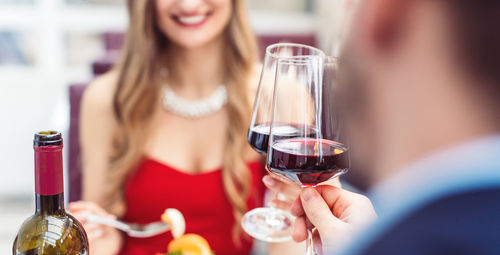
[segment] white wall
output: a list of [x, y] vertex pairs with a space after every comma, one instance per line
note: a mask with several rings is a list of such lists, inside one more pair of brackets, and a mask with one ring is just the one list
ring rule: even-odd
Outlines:
[[33, 151], [32, 144], [33, 134], [36, 130], [53, 128], [55, 123], [51, 120], [52, 116], [55, 111], [56, 99], [60, 98], [63, 91], [60, 86], [45, 84], [42, 79], [33, 75], [20, 76], [13, 79], [12, 73], [9, 75], [2, 74], [0, 80], [1, 87], [0, 98], [0, 160], [1, 164], [0, 171], [0, 194], [5, 195], [11, 195], [32, 194], [33, 189]]
[[111, 6], [101, 5], [93, 6], [67, 5], [64, 0], [35, 0], [34, 4], [18, 5], [0, 5], [0, 31], [19, 31], [24, 32], [35, 47], [34, 66], [16, 67], [0, 66], [0, 197], [27, 195], [32, 196], [33, 190], [33, 152], [32, 145], [33, 133], [38, 130], [49, 129], [55, 129], [67, 133], [68, 116], [69, 112], [68, 99], [68, 83], [86, 81], [90, 78], [90, 66], [78, 67], [72, 67], [67, 65], [67, 37], [68, 32], [95, 33], [110, 31], [123, 30], [127, 25], [127, 19], [124, 6]]

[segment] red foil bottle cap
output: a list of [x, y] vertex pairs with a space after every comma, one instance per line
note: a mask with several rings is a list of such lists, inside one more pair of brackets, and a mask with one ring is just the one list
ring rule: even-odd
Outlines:
[[62, 153], [63, 143], [61, 134], [54, 131], [46, 131], [42, 132], [35, 133], [34, 145], [35, 155], [35, 193], [42, 195], [54, 195], [63, 193], [64, 189], [63, 180], [63, 162]]

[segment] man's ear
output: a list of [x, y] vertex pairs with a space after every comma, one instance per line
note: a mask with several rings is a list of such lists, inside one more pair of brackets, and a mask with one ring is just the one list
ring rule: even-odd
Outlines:
[[358, 14], [362, 16], [359, 20], [363, 35], [361, 37], [368, 46], [374, 50], [387, 52], [393, 50], [397, 45], [399, 39], [403, 36], [405, 31], [408, 27], [408, 16], [410, 13], [410, 8], [414, 1], [415, 0], [364, 0], [364, 1]]

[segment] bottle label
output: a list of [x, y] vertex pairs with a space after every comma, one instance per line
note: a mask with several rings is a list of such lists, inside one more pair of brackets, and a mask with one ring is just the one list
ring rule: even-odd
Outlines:
[[53, 195], [63, 193], [64, 189], [63, 182], [63, 173], [62, 146], [44, 146], [42, 147], [34, 147], [35, 153], [35, 193], [42, 195]]

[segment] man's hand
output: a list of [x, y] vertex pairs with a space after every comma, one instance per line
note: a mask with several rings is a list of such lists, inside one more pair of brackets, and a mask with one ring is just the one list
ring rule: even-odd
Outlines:
[[[291, 207], [300, 194], [302, 189], [298, 184], [288, 181], [277, 176], [273, 174], [264, 176], [263, 182], [268, 189], [278, 195], [270, 201], [272, 207], [288, 211]], [[341, 184], [338, 177], [323, 183], [326, 185], [330, 185], [335, 186], [340, 188]]]
[[308, 188], [302, 191], [301, 195], [293, 204], [291, 211], [297, 218], [293, 235], [293, 239], [298, 242], [304, 241], [307, 236], [307, 227], [311, 224], [316, 227], [316, 231], [313, 235], [315, 244], [321, 244], [325, 253], [341, 247], [350, 242], [357, 231], [373, 221], [377, 216], [370, 201], [367, 197], [332, 186], [319, 186], [316, 188]]

